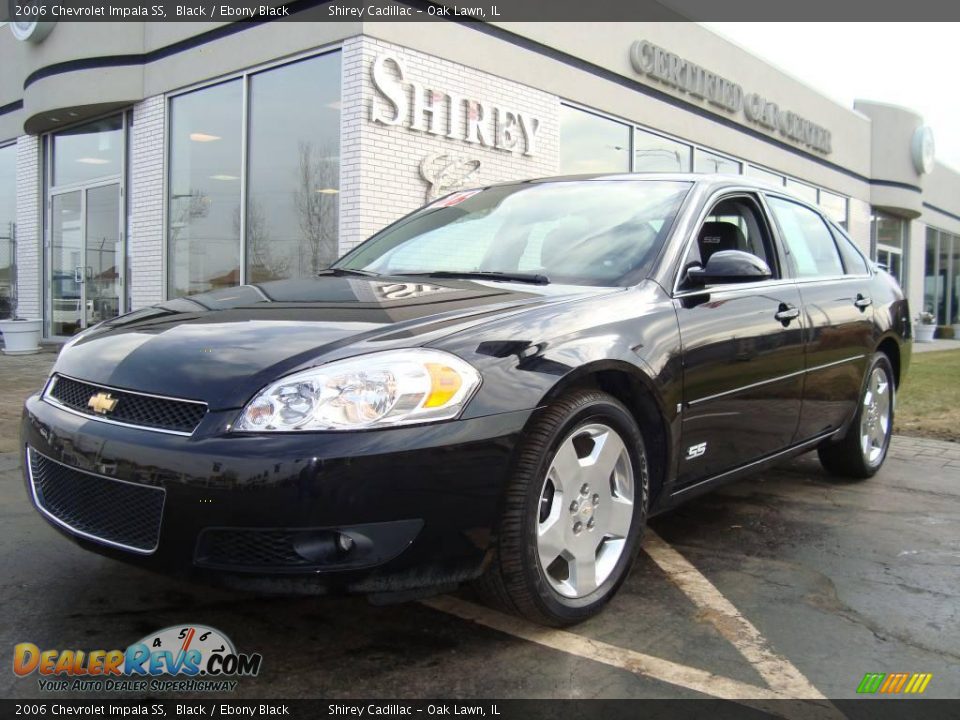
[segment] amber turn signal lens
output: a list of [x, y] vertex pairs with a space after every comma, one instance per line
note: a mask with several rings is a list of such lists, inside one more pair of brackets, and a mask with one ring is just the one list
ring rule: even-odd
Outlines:
[[431, 381], [431, 390], [423, 404], [424, 408], [442, 407], [454, 397], [461, 387], [462, 381], [458, 372], [449, 366], [435, 363], [424, 363], [429, 373]]

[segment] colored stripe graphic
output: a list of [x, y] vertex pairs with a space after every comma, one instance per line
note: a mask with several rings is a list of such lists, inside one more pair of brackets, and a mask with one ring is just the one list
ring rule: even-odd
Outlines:
[[932, 673], [911, 673], [900, 672], [896, 673], [866, 673], [855, 691], [860, 694], [872, 694], [876, 693], [885, 694], [922, 694], [926, 689], [932, 679]]

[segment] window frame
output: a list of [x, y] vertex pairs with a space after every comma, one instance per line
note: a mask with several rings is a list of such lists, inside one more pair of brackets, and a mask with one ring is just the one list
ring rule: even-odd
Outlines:
[[795, 281], [799, 283], [828, 281], [829, 280], [840, 280], [851, 277], [858, 277], [847, 274], [842, 254], [837, 244], [832, 222], [817, 207], [790, 195], [764, 191], [764, 198], [773, 198], [805, 208], [814, 213], [823, 223], [827, 232], [830, 237], [841, 268], [841, 274], [827, 275], [804, 276], [800, 274], [799, 269], [786, 241], [782, 226], [773, 208], [767, 205], [769, 215], [772, 221], [776, 226], [785, 263]]
[[[254, 75], [287, 65], [334, 53], [342, 53], [344, 42], [339, 41], [271, 61], [250, 66], [164, 93], [164, 113], [162, 205], [163, 220], [161, 231], [162, 235], [161, 249], [162, 297], [164, 302], [179, 296], [171, 296], [169, 290], [169, 227], [169, 173], [172, 147], [170, 133], [172, 114], [172, 103], [175, 98], [234, 80], [240, 79], [242, 84], [241, 149], [241, 189], [239, 286], [247, 283], [247, 249], [246, 236], [247, 194], [246, 181], [248, 169], [249, 100], [251, 79]], [[341, 55], [340, 101], [343, 102], [342, 59]], [[343, 170], [341, 164], [339, 184]], [[342, 136], [340, 147], [342, 151]]]

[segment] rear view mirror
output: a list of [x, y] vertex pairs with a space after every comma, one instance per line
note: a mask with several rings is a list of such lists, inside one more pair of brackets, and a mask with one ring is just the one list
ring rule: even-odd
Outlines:
[[764, 260], [750, 253], [738, 250], [722, 250], [714, 253], [710, 256], [705, 267], [695, 266], [688, 269], [686, 277], [691, 284], [699, 286], [707, 284], [718, 283], [753, 282], [771, 278], [773, 273]]

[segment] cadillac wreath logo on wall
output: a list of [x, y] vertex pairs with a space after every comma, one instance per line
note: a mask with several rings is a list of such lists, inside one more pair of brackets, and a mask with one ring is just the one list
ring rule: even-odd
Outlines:
[[426, 156], [420, 163], [420, 175], [427, 183], [426, 201], [431, 201], [464, 187], [466, 181], [475, 175], [481, 166], [481, 161], [477, 159], [471, 159], [456, 153], [439, 153]]

